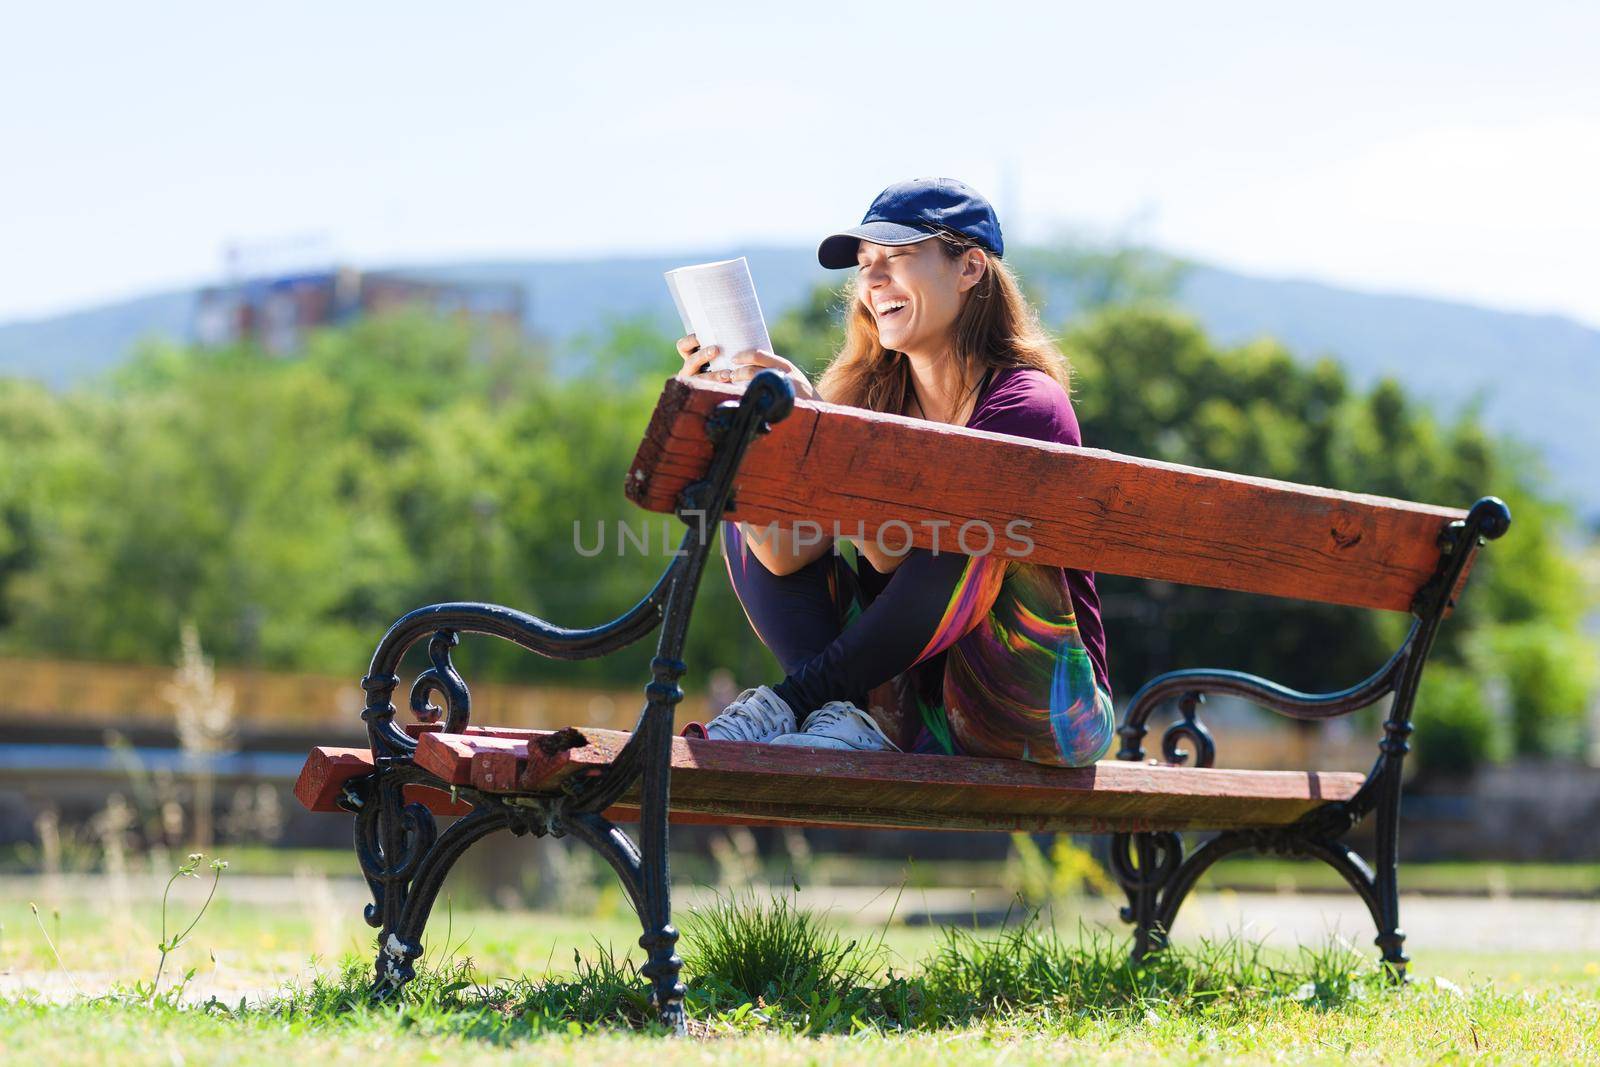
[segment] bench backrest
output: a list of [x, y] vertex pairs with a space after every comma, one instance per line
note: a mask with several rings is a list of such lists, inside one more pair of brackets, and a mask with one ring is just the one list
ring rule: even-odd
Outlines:
[[[1158, 462], [1095, 449], [1041, 442], [818, 402], [798, 401], [789, 416], [754, 442], [741, 465], [728, 518], [759, 525], [810, 520], [854, 535], [860, 523], [869, 537], [886, 523], [882, 541], [893, 550], [910, 537], [919, 547], [978, 553], [992, 531], [993, 551], [1020, 555], [1025, 547], [1016, 532], [1032, 542], [1028, 562], [1347, 605], [1405, 611], [1439, 564], [1441, 531], [1465, 511]], [[627, 496], [648, 510], [672, 512], [683, 487], [705, 475], [713, 452], [704, 424], [718, 403], [740, 396], [740, 387], [685, 382], [668, 380], [627, 478]], [[955, 534], [968, 521], [987, 525], [970, 527], [960, 548]]]

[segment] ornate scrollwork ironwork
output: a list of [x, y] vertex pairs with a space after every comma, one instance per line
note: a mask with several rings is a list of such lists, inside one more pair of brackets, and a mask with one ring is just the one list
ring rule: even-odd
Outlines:
[[[431, 666], [417, 675], [410, 694], [410, 706], [416, 720], [423, 723], [436, 723], [442, 714], [446, 716], [445, 733], [461, 733], [470, 722], [470, 693], [466, 684], [451, 662], [450, 650], [459, 643], [459, 635], [456, 630], [442, 629], [434, 634], [429, 643], [428, 650]], [[433, 704], [429, 698], [434, 692], [440, 694], [445, 700], [445, 708]]]
[[424, 804], [405, 800], [405, 789], [412, 784], [438, 789], [444, 785], [401, 758], [385, 763], [376, 773], [347, 786], [349, 803], [356, 811], [355, 846], [358, 862], [374, 899], [364, 910], [364, 921], [380, 931], [376, 963], [374, 994], [383, 998], [394, 994], [414, 977], [414, 961], [422, 955], [422, 933], [443, 879], [469, 845], [495, 829], [516, 828], [516, 814], [499, 799], [468, 790], [473, 807], [441, 832], [433, 815]]
[[1178, 703], [1180, 719], [1169, 727], [1163, 735], [1161, 745], [1164, 758], [1171, 764], [1184, 764], [1190, 759], [1190, 752], [1180, 747], [1186, 740], [1194, 746], [1194, 765], [1198, 767], [1214, 767], [1216, 753], [1215, 744], [1208, 729], [1198, 717], [1198, 709], [1206, 700], [1203, 692], [1191, 691], [1183, 694]]
[[1109, 866], [1128, 897], [1128, 904], [1120, 909], [1120, 917], [1135, 926], [1133, 956], [1137, 960], [1150, 951], [1165, 946], [1169, 920], [1162, 917], [1160, 909], [1164, 891], [1183, 862], [1183, 846], [1181, 836], [1173, 832], [1119, 833], [1113, 835]]
[[[1172, 832], [1139, 834], [1118, 833], [1113, 835], [1113, 845], [1110, 855], [1110, 868], [1120, 884], [1129, 891], [1156, 890], [1163, 886], [1182, 861], [1183, 851], [1180, 835]], [[1123, 919], [1132, 921], [1132, 916], [1128, 909], [1123, 909]]]
[[369, 795], [358, 811], [355, 827], [355, 848], [359, 866], [373, 896], [373, 902], [364, 909], [364, 920], [375, 929], [385, 924], [386, 902], [399, 894], [403, 896], [405, 886], [414, 877], [421, 862], [437, 841], [438, 831], [436, 820], [424, 805], [414, 802], [402, 804], [399, 814], [399, 846], [391, 857], [385, 848], [382, 803]]

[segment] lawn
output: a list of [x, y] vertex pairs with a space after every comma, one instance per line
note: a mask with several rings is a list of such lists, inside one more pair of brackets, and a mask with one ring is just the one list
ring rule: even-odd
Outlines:
[[[830, 913], [779, 945], [769, 911], [744, 907], [722, 916], [748, 928], [718, 933], [708, 909], [684, 942], [696, 1036], [677, 1042], [629, 1030], [625, 1019], [638, 1016], [637, 989], [623, 965], [638, 958], [636, 925], [615, 896], [599, 892], [582, 915], [441, 907], [429, 932], [429, 971], [402, 1005], [372, 1008], [360, 1003], [370, 936], [345, 888], [319, 876], [251, 880], [229, 873], [190, 942], [173, 952], [163, 984], [196, 970], [182, 1004], [105, 995], [152, 978], [162, 933], [159, 897], [148, 883], [5, 881], [0, 888], [0, 1031], [7, 1063], [372, 1063], [523, 1063], [535, 1058], [611, 1063], [646, 1055], [667, 1063], [771, 1063], [1350, 1062], [1594, 1062], [1600, 1059], [1600, 962], [1580, 952], [1486, 954], [1428, 948], [1406, 989], [1389, 989], [1364, 944], [1354, 952], [1326, 942], [1301, 952], [1270, 950], [1244, 942], [1206, 946], [1180, 940], [1180, 951], [1142, 970], [1128, 968], [1114, 935], [1070, 924], [965, 932], [864, 924]], [[187, 878], [175, 887], [168, 928], [187, 922], [205, 896], [206, 882]], [[769, 982], [776, 957], [802, 959], [781, 990]], [[87, 997], [72, 996], [45, 933]], [[36, 922], [27, 902], [50, 889]]]

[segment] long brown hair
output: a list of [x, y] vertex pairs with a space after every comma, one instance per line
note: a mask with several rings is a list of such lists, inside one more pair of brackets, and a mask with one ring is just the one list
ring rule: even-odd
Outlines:
[[[966, 380], [981, 382], [987, 370], [1016, 366], [1032, 367], [1049, 375], [1070, 391], [1070, 372], [1066, 358], [1042, 327], [1008, 266], [965, 236], [941, 229], [935, 233], [946, 255], [955, 260], [974, 247], [987, 259], [983, 277], [966, 294], [955, 323], [953, 352]], [[816, 387], [826, 401], [882, 412], [901, 414], [912, 395], [911, 363], [903, 353], [883, 348], [873, 316], [858, 297], [855, 277], [846, 285], [846, 335], [844, 345], [820, 377]]]

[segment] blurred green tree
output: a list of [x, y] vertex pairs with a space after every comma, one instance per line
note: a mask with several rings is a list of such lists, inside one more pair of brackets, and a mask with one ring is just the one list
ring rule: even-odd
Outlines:
[[[1258, 341], [1230, 350], [1216, 348], [1193, 322], [1174, 312], [1150, 307], [1109, 307], [1087, 316], [1068, 329], [1064, 344], [1075, 373], [1075, 401], [1087, 443], [1117, 451], [1242, 473], [1461, 507], [1489, 492], [1504, 496], [1516, 517], [1510, 537], [1483, 556], [1462, 609], [1442, 632], [1436, 661], [1471, 673], [1480, 686], [1496, 676], [1508, 682], [1516, 725], [1512, 738], [1517, 752], [1576, 752], [1581, 733], [1577, 727], [1593, 688], [1593, 646], [1581, 634], [1581, 620], [1591, 604], [1567, 544], [1577, 536], [1570, 514], [1542, 495], [1538, 465], [1513, 443], [1493, 441], [1471, 409], [1446, 426], [1410, 400], [1394, 380], [1381, 381], [1366, 395], [1352, 389], [1332, 360], [1303, 365], [1273, 341]], [[1124, 686], [1173, 667], [1211, 665], [1257, 671], [1305, 688], [1326, 689], [1347, 685], [1375, 667], [1397, 642], [1406, 622], [1403, 616], [1301, 604], [1203, 589], [1134, 582], [1107, 575], [1101, 579], [1115, 676]], [[1437, 685], [1423, 699], [1444, 699], [1461, 688]], [[1526, 627], [1537, 627], [1538, 640], [1513, 640]]]
[[[408, 311], [313, 334], [302, 357], [278, 359], [246, 345], [215, 350], [153, 345], [100, 383], [63, 395], [0, 379], [0, 648], [33, 654], [170, 663], [183, 620], [193, 619], [218, 661], [359, 675], [379, 636], [398, 615], [428, 602], [478, 599], [511, 605], [567, 626], [592, 626], [625, 610], [650, 588], [682, 534], [676, 520], [635, 510], [619, 490], [661, 385], [677, 366], [670, 337], [643, 320], [623, 320], [558, 352], [463, 322]], [[1062, 329], [1086, 442], [1099, 448], [1237, 472], [1460, 506], [1489, 491], [1506, 497], [1516, 518], [1510, 537], [1484, 556], [1462, 609], [1443, 633], [1441, 680], [1424, 692], [1421, 716], [1456, 722], [1459, 747], [1477, 757], [1575, 751], [1595, 679], [1595, 648], [1581, 627], [1594, 602], [1572, 558], [1582, 534], [1545, 489], [1535, 456], [1486, 432], [1473, 409], [1442, 423], [1390, 381], [1357, 391], [1334, 361], [1301, 362], [1272, 340], [1221, 349], [1191, 321], [1161, 306], [1173, 278], [1140, 259], [1082, 263], [1085, 312]], [[1116, 690], [1123, 699], [1155, 672], [1181, 666], [1229, 666], [1317, 689], [1344, 686], [1378, 665], [1404, 633], [1405, 617], [1101, 576]], [[776, 679], [779, 668], [748, 627], [717, 555], [710, 562], [689, 636], [690, 688], [720, 665], [744, 682]], [[465, 644], [460, 658], [472, 677], [642, 686], [653, 641], [609, 660], [556, 665], [487, 639]], [[842, 341], [842, 291], [825, 287], [772, 323], [774, 348], [817, 375]], [[1494, 682], [1514, 710], [1507, 739], [1483, 728], [1482, 702], [1461, 695]]]

